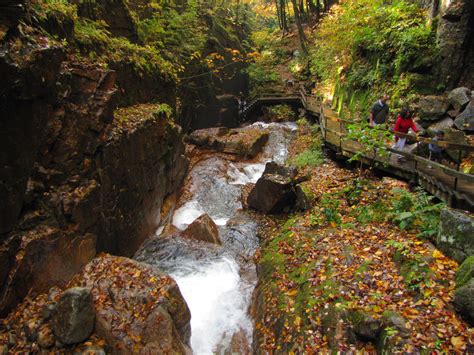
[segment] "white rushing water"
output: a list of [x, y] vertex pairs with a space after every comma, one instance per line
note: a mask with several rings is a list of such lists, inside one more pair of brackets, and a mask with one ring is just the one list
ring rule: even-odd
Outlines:
[[198, 268], [192, 265], [193, 272], [176, 270], [171, 276], [175, 279], [191, 311], [191, 327], [192, 331], [191, 344], [194, 354], [212, 354], [216, 352], [216, 344], [223, 349], [230, 347], [233, 334], [243, 329], [247, 336], [251, 338], [252, 324], [247, 314], [247, 309], [251, 293], [242, 289], [242, 285], [239, 273], [239, 267], [235, 260], [227, 257], [223, 257], [214, 261], [203, 264]]
[[[259, 162], [250, 164], [227, 161], [218, 157], [212, 157], [197, 164], [191, 172], [192, 182], [190, 189], [191, 199], [174, 212], [172, 223], [178, 230], [183, 230], [202, 214], [207, 213], [219, 227], [220, 235], [224, 245], [217, 254], [200, 253], [191, 248], [188, 257], [181, 247], [170, 248], [175, 255], [162, 262], [153, 259], [154, 255], [144, 254], [148, 260], [170, 274], [176, 281], [191, 311], [191, 344], [194, 354], [211, 354], [229, 352], [233, 335], [239, 333], [251, 344], [252, 334], [252, 322], [248, 313], [252, 293], [257, 280], [255, 266], [249, 262], [258, 244], [255, 221], [250, 223], [242, 217], [241, 190], [243, 185], [256, 182], [262, 176], [266, 162], [273, 160], [283, 164], [288, 154], [288, 144], [291, 138], [291, 132], [295, 130], [295, 124], [256, 123], [251, 126], [269, 130], [270, 135]], [[240, 268], [244, 264], [245, 272]]]

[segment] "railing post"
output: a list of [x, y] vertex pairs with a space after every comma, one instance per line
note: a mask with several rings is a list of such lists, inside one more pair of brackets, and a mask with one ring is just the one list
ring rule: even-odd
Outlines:
[[[462, 158], [462, 150], [461, 148], [459, 149], [458, 158], [457, 166], [456, 170], [459, 172], [461, 164]], [[459, 177], [455, 177], [454, 183], [454, 187], [453, 189], [455, 192], [457, 188], [458, 178]]]
[[[417, 137], [417, 140], [416, 145], [417, 143], [415, 150], [415, 156], [418, 156], [419, 154], [419, 141]], [[414, 167], [416, 176], [418, 175], [417, 171], [418, 161], [415, 157], [415, 165]]]

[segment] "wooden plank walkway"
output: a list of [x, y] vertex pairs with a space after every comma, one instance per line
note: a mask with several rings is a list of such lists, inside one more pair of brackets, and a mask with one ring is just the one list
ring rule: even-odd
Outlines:
[[[371, 163], [375, 160], [377, 168], [404, 179], [417, 182], [421, 186], [428, 191], [451, 206], [470, 210], [474, 212], [474, 176], [469, 174], [464, 174], [453, 169], [431, 161], [415, 154], [390, 149], [392, 153], [389, 157], [377, 156], [364, 156], [363, 159], [366, 163]], [[358, 142], [346, 139], [345, 136], [347, 132], [346, 127], [348, 120], [344, 120], [339, 118], [336, 112], [326, 107], [320, 113], [320, 122], [323, 138], [326, 146], [348, 158], [354, 156], [362, 147]], [[444, 146], [463, 148], [472, 151], [474, 147], [444, 142]], [[406, 157], [406, 162], [400, 163], [397, 158], [397, 154]]]
[[[431, 161], [418, 155], [402, 151], [398, 151], [388, 148], [393, 153], [388, 157], [379, 155], [362, 157], [363, 162], [369, 164], [375, 163], [376, 168], [406, 180], [415, 182], [432, 194], [453, 207], [466, 209], [474, 212], [474, 175], [466, 174], [459, 171], [459, 166], [455, 169]], [[253, 98], [244, 110], [240, 113], [241, 117], [245, 117], [253, 110], [262, 105], [270, 104], [296, 103], [314, 115], [318, 116], [325, 145], [329, 148], [345, 157], [350, 158], [362, 150], [360, 144], [354, 140], [350, 140], [345, 137], [347, 133], [346, 125], [353, 121], [339, 118], [338, 114], [328, 107], [322, 105], [317, 97], [307, 94], [301, 89], [293, 92], [271, 93]], [[442, 142], [434, 141], [428, 138], [417, 138], [418, 142], [433, 143], [442, 147], [474, 153], [474, 146], [450, 142]], [[404, 156], [407, 160], [402, 163], [397, 160], [398, 155]], [[414, 137], [402, 134], [396, 134], [402, 137]]]

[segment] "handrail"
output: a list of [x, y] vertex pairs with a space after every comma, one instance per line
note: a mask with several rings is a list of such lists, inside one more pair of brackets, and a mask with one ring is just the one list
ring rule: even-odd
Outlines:
[[[458, 143], [453, 142], [449, 141], [438, 141], [430, 138], [418, 137], [413, 135], [395, 131], [393, 130], [384, 130], [390, 132], [402, 138], [409, 138], [414, 140], [417, 142], [421, 142], [433, 144], [443, 148], [449, 148], [458, 150], [461, 149], [468, 152], [474, 152], [474, 145]], [[326, 119], [337, 122], [343, 122], [352, 124], [361, 122], [359, 121], [351, 120], [340, 118], [333, 116], [327, 116], [322, 112]]]
[[[474, 175], [461, 172], [453, 169], [444, 165], [422, 157], [421, 156], [403, 151], [396, 150], [392, 148], [387, 147], [388, 151], [401, 155], [418, 163], [422, 163], [437, 168], [446, 174], [455, 178], [455, 182], [454, 191], [456, 191], [457, 180], [460, 179], [470, 183], [474, 183]], [[356, 121], [343, 119], [333, 116], [329, 116], [324, 113], [324, 107], [321, 105], [320, 110], [321, 119], [320, 121], [324, 136], [324, 140], [327, 141], [327, 132], [335, 135], [338, 137], [340, 142], [346, 134], [344, 132], [336, 131], [327, 127], [327, 121], [340, 122], [356, 123]], [[430, 143], [446, 148], [456, 148], [461, 150], [474, 151], [474, 146], [470, 145], [456, 143], [443, 141], [438, 142], [431, 139], [420, 138], [416, 140], [418, 141]], [[413, 135], [405, 134], [391, 130], [389, 131], [401, 137], [415, 138]], [[344, 149], [341, 144], [341, 149], [355, 154], [355, 152], [349, 149], [345, 148]], [[420, 173], [415, 164], [415, 171], [418, 175]]]

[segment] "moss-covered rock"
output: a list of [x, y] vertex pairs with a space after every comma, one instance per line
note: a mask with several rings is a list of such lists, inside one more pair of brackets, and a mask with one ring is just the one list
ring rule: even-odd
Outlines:
[[403, 352], [409, 336], [409, 331], [406, 326], [406, 322], [404, 318], [399, 314], [395, 312], [384, 312], [382, 319], [382, 328], [377, 344], [377, 349], [379, 354], [391, 354], [401, 352]]
[[348, 317], [352, 324], [353, 330], [356, 336], [362, 340], [370, 340], [372, 341], [377, 340], [380, 334], [382, 325], [382, 320], [373, 318], [370, 314], [360, 311], [352, 311], [354, 312], [349, 312]]
[[446, 208], [441, 211], [441, 218], [439, 231], [437, 239], [437, 247], [441, 249], [446, 254], [459, 262], [461, 262], [469, 256], [474, 255], [474, 218], [471, 214], [448, 208]]
[[461, 315], [464, 318], [472, 325], [474, 325], [474, 279], [471, 278], [465, 285], [456, 289], [453, 301], [454, 305], [456, 309]]
[[460, 266], [456, 274], [456, 287], [459, 288], [463, 286], [469, 282], [470, 280], [474, 278], [474, 255], [469, 257], [468, 257]]

